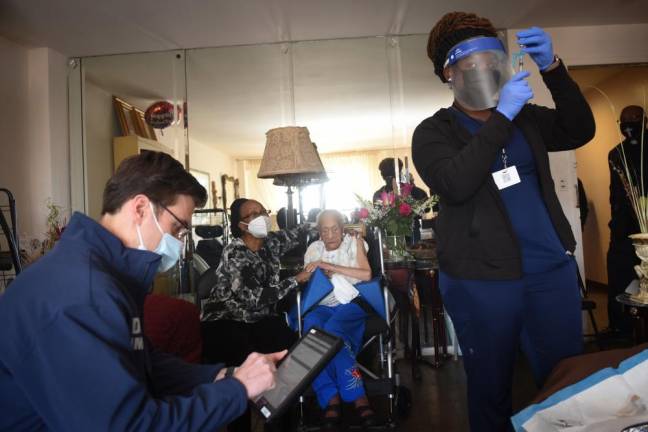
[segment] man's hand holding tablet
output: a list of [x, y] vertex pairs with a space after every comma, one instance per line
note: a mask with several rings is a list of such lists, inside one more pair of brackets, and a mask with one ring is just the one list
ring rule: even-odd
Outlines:
[[[288, 350], [284, 351], [268, 354], [251, 353], [243, 363], [234, 370], [233, 377], [237, 379], [244, 385], [249, 399], [254, 399], [264, 392], [275, 387], [276, 379], [276, 363], [283, 359]], [[217, 379], [221, 379], [225, 377], [226, 369], [222, 369], [218, 374]]]

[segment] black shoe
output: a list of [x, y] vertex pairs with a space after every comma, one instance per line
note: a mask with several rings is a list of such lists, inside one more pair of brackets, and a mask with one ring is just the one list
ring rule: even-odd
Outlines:
[[369, 405], [362, 405], [357, 407], [356, 408], [356, 412], [360, 420], [362, 428], [369, 428], [376, 425], [377, 421], [376, 415]]
[[322, 419], [322, 425], [321, 432], [335, 432], [340, 430], [339, 427], [341, 423], [341, 404], [329, 404], [326, 408], [323, 414]]

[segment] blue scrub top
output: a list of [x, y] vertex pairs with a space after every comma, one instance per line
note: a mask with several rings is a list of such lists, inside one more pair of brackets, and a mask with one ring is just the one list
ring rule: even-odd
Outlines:
[[[499, 191], [508, 213], [513, 228], [521, 248], [523, 274], [541, 273], [556, 268], [570, 259], [561, 243], [551, 220], [542, 196], [536, 170], [535, 160], [530, 147], [522, 133], [517, 126], [513, 125], [513, 132], [505, 147], [508, 168], [515, 165], [522, 182]], [[459, 121], [470, 133], [475, 134], [484, 123], [473, 118], [453, 107], [451, 110]], [[491, 167], [493, 173], [504, 168], [501, 151]]]

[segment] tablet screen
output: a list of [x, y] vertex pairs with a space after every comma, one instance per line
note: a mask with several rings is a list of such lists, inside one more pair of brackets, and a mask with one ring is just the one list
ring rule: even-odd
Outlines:
[[277, 369], [276, 384], [274, 388], [264, 393], [254, 401], [264, 417], [267, 419], [283, 408], [283, 405], [290, 403], [292, 397], [297, 395], [304, 388], [309, 385], [319, 372], [325, 367], [328, 362], [337, 352], [342, 344], [341, 340], [314, 327], [295, 345], [282, 362]]

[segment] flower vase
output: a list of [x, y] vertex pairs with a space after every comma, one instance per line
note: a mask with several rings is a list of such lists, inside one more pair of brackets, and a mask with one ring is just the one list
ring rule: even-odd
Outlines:
[[628, 236], [632, 239], [636, 255], [641, 261], [639, 265], [635, 265], [634, 269], [639, 279], [639, 292], [635, 294], [631, 295], [631, 299], [637, 303], [648, 304], [648, 233], [639, 233]]
[[384, 255], [387, 260], [396, 261], [401, 261], [406, 259], [409, 255], [409, 254], [406, 248], [406, 240], [405, 236], [401, 235], [385, 235], [384, 251]]

